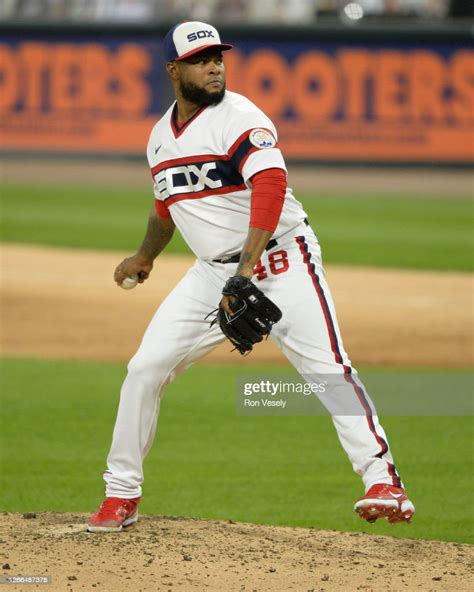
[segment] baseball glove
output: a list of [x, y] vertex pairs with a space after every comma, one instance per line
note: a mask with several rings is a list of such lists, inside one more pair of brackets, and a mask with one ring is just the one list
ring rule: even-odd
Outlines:
[[230, 278], [226, 283], [222, 291], [224, 296], [232, 296], [236, 299], [230, 305], [233, 312], [232, 316], [228, 315], [221, 303], [217, 311], [217, 315], [212, 324], [218, 322], [221, 329], [224, 334], [242, 355], [251, 352], [254, 344], [262, 341], [263, 337], [269, 335], [273, 325], [281, 319], [282, 312], [252, 281], [243, 276], [236, 275]]

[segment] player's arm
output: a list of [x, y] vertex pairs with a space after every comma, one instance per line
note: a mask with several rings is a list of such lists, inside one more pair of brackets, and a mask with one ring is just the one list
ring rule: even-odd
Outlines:
[[[285, 171], [278, 168], [271, 168], [259, 172], [251, 178], [253, 186], [251, 198], [251, 208], [249, 230], [241, 255], [236, 275], [241, 275], [251, 279], [253, 275], [253, 270], [277, 227], [283, 206], [287, 184]], [[228, 313], [232, 314], [229, 297], [223, 296], [222, 305]]]
[[253, 270], [261, 256], [265, 247], [271, 238], [273, 233], [264, 229], [251, 227], [249, 230], [241, 255], [236, 275], [241, 275], [251, 279], [253, 275]]
[[143, 283], [148, 277], [153, 267], [153, 263], [156, 258], [164, 249], [171, 239], [175, 229], [174, 222], [170, 216], [160, 216], [154, 206], [150, 213], [145, 236], [138, 250], [134, 255], [123, 260], [117, 267], [114, 274], [114, 280], [120, 286], [125, 278], [137, 274], [139, 283]]
[[278, 168], [271, 168], [256, 173], [251, 179], [253, 187], [252, 188], [249, 230], [241, 255], [236, 275], [242, 275], [251, 279], [254, 267], [260, 258], [265, 247], [271, 238], [278, 224], [283, 206], [287, 184], [285, 171]]

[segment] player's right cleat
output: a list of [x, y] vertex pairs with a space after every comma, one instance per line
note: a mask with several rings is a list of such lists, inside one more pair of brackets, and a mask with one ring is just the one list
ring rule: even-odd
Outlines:
[[126, 499], [114, 497], [109, 497], [104, 500], [97, 512], [91, 516], [87, 529], [90, 532], [117, 532], [138, 521], [138, 504], [141, 498], [130, 499]]
[[403, 488], [396, 487], [386, 484], [374, 484], [365, 495], [356, 502], [354, 508], [361, 518], [366, 520], [370, 523], [374, 522], [379, 518], [385, 518], [392, 524], [400, 522], [409, 522], [416, 511], [413, 504], [407, 496]]

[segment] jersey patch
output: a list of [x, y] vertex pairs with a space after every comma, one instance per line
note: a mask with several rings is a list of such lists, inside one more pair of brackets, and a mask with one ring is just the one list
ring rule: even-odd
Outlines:
[[229, 150], [229, 155], [236, 169], [241, 173], [246, 162], [250, 155], [260, 150], [273, 148], [277, 147], [277, 142], [271, 131], [263, 128], [256, 128], [246, 131], [236, 140]]
[[258, 128], [251, 131], [249, 135], [249, 139], [252, 144], [258, 148], [262, 149], [266, 149], [275, 147], [277, 142], [273, 135], [267, 130], [262, 128]]

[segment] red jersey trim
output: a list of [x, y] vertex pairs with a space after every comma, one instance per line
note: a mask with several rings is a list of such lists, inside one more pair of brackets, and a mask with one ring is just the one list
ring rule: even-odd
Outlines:
[[228, 151], [228, 155], [232, 157], [242, 142], [247, 139], [251, 130], [247, 130], [239, 136], [235, 142], [232, 145]]
[[174, 166], [178, 166], [182, 164], [190, 164], [198, 162], [210, 162], [218, 160], [231, 160], [227, 155], [197, 155], [195, 156], [191, 156], [168, 160], [161, 163], [151, 168], [151, 172], [153, 176], [162, 170]]
[[155, 211], [158, 216], [163, 218], [167, 218], [171, 217], [171, 215], [166, 204], [162, 201], [156, 198], [155, 199]]
[[[218, 160], [231, 160], [235, 153], [243, 142], [247, 140], [249, 135], [253, 128], [241, 134], [231, 147], [226, 155], [210, 155], [208, 154], [183, 157], [164, 161], [153, 167], [151, 167], [151, 174], [154, 176], [163, 169], [173, 166], [178, 166], [182, 164], [190, 164], [198, 162], [210, 162]], [[239, 164], [237, 169], [240, 174], [245, 163], [251, 154], [261, 149], [252, 145], [252, 148], [247, 153]], [[264, 129], [273, 135], [272, 131], [265, 128], [260, 129]], [[185, 123], [185, 126], [192, 121], [192, 119]], [[274, 148], [278, 148], [278, 143], [277, 143]], [[194, 117], [195, 117], [200, 113], [198, 112]]]
[[177, 110], [177, 103], [175, 103], [171, 113], [170, 122], [171, 128], [173, 132], [175, 138], [179, 138], [187, 128], [207, 107], [207, 105], [203, 105], [194, 115], [181, 126], [178, 125], [176, 116]]
[[166, 199], [164, 203], [169, 207], [171, 205], [179, 201], [186, 200], [200, 199], [208, 196], [215, 195], [221, 195], [238, 191], [246, 190], [247, 186], [243, 183], [243, 184], [224, 187], [219, 188], [215, 189], [209, 189], [198, 192], [179, 194], [174, 195]]
[[246, 162], [251, 155], [257, 151], [261, 150], [261, 149], [257, 147], [254, 147], [248, 151], [246, 155], [241, 161], [238, 168], [239, 173], [242, 173], [242, 170]]

